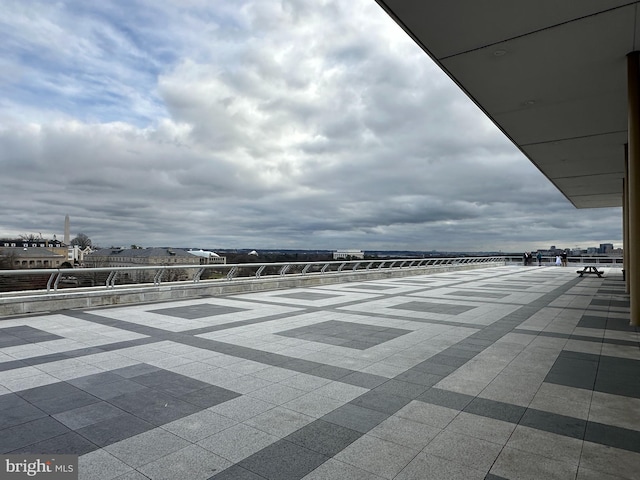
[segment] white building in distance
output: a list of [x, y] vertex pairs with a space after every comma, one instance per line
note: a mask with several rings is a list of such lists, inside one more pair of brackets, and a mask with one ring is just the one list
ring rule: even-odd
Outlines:
[[350, 258], [353, 259], [364, 259], [364, 252], [360, 250], [336, 250], [333, 254], [333, 260], [346, 259]]

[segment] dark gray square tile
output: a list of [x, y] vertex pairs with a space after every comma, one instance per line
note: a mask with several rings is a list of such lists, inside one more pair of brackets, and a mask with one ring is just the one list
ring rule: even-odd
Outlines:
[[111, 403], [121, 409], [157, 426], [179, 419], [202, 410], [202, 408], [169, 395], [154, 389], [147, 389], [123, 395], [110, 399]]
[[624, 450], [640, 453], [640, 431], [627, 429], [619, 427], [592, 422], [587, 422], [584, 440], [587, 441], [597, 443]]
[[111, 371], [111, 373], [116, 374], [122, 377], [129, 379], [142, 375], [153, 372], [161, 370], [160, 368], [150, 365], [143, 363], [133, 365], [116, 369]]
[[80, 435], [74, 432], [68, 432], [61, 435], [43, 440], [33, 444], [25, 446], [11, 452], [11, 454], [61, 454], [82, 455], [98, 449], [99, 447]]
[[467, 407], [475, 397], [461, 393], [444, 390], [436, 388], [432, 388], [416, 398], [417, 400], [436, 405], [462, 411]]
[[500, 289], [514, 290], [515, 291], [526, 290], [532, 287], [532, 285], [511, 284], [503, 283], [492, 283], [488, 284], [484, 284], [483, 287], [486, 287]]
[[411, 330], [388, 328], [380, 326], [332, 320], [276, 333], [282, 336], [300, 339], [361, 350], [367, 349], [411, 332]]
[[374, 388], [388, 381], [388, 378], [384, 377], [363, 372], [354, 372], [340, 379], [341, 383], [346, 383], [352, 385], [370, 389]]
[[209, 384], [180, 374], [164, 370], [158, 371], [140, 375], [132, 379], [136, 383], [165, 392], [171, 395], [179, 396], [210, 386]]
[[103, 400], [107, 400], [114, 397], [146, 388], [144, 385], [127, 379], [123, 379], [119, 381], [103, 384], [85, 386], [84, 391], [93, 396]]
[[583, 440], [587, 421], [581, 419], [528, 408], [518, 423], [521, 425], [561, 435]]
[[180, 396], [180, 399], [184, 401], [203, 408], [208, 408], [225, 402], [231, 400], [240, 396], [240, 394], [236, 392], [220, 387], [212, 385]]
[[199, 304], [151, 310], [148, 312], [190, 320], [219, 315], [239, 312], [248, 310], [241, 308], [224, 306], [207, 303]]
[[52, 415], [86, 406], [100, 402], [100, 399], [90, 394], [79, 389], [76, 389], [76, 391], [64, 396], [53, 396], [49, 398], [45, 398], [34, 400], [33, 404], [48, 414]]
[[239, 466], [257, 474], [269, 480], [299, 480], [325, 462], [329, 457], [284, 440], [280, 440], [242, 461], [238, 463]]
[[518, 423], [524, 414], [526, 409], [527, 408], [500, 402], [476, 397], [465, 407], [463, 411], [477, 415], [513, 423]]
[[77, 433], [100, 447], [106, 446], [131, 437], [155, 428], [155, 426], [133, 415], [123, 412], [123, 414], [117, 417], [90, 425], [77, 430]]
[[39, 418], [46, 417], [46, 413], [25, 401], [23, 404], [19, 404], [12, 407], [3, 409], [0, 413], [0, 430], [17, 425], [23, 424]]
[[338, 380], [345, 377], [350, 374], [355, 372], [352, 370], [334, 366], [328, 365], [324, 365], [308, 372], [308, 374], [331, 380]]
[[337, 295], [321, 293], [313, 292], [296, 292], [294, 293], [284, 294], [278, 295], [274, 295], [274, 297], [285, 298], [297, 299], [302, 300], [308, 300], [312, 301], [323, 300], [333, 298], [338, 298], [342, 295]]
[[4, 454], [35, 443], [69, 432], [69, 429], [54, 419], [47, 416], [25, 423], [0, 430], [0, 453]]
[[0, 411], [10, 408], [14, 408], [29, 403], [21, 397], [15, 393], [0, 395]]
[[414, 301], [405, 303], [389, 307], [389, 308], [417, 312], [433, 313], [449, 315], [458, 315], [473, 309], [477, 307], [473, 306], [457, 305], [416, 301]]
[[607, 323], [607, 317], [600, 317], [594, 316], [584, 315], [578, 323], [577, 327], [583, 328], [604, 329]]
[[120, 409], [104, 401], [100, 401], [92, 404], [66, 411], [53, 415], [55, 419], [62, 423], [72, 430], [75, 430], [91, 424], [96, 423], [116, 417], [124, 413]]
[[362, 433], [331, 423], [326, 422], [322, 420], [316, 420], [310, 424], [287, 436], [285, 440], [303, 447], [330, 457], [335, 455], [357, 439], [362, 436]]
[[411, 401], [411, 399], [404, 397], [374, 390], [372, 390], [349, 402], [354, 405], [392, 415], [394, 414]]
[[37, 343], [54, 340], [62, 339], [63, 337], [46, 332], [30, 326], [23, 325], [19, 326], [0, 328], [0, 348], [23, 345], [31, 343]]
[[361, 433], [366, 433], [381, 422], [387, 419], [390, 415], [378, 411], [365, 408], [349, 403], [338, 408], [321, 418], [324, 421], [345, 427], [349, 429], [357, 431]]
[[83, 391], [66, 382], [58, 382], [52, 384], [36, 387], [18, 392], [18, 395], [31, 403], [38, 404], [40, 401], [58, 397], [64, 397], [72, 394], [81, 393]]
[[367, 290], [382, 291], [397, 288], [392, 286], [374, 285], [369, 285], [365, 284], [363, 285], [348, 285], [348, 288], [360, 289]]
[[457, 291], [446, 293], [446, 295], [469, 297], [483, 298], [490, 299], [501, 299], [506, 297], [510, 294], [504, 294], [500, 293], [479, 291], [463, 290], [457, 290]]

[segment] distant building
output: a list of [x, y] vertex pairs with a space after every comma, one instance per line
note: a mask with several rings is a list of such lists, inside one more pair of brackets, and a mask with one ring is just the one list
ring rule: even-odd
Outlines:
[[[180, 266], [191, 265], [200, 265], [200, 257], [193, 255], [182, 249], [164, 248], [129, 249], [121, 248], [110, 248], [108, 249], [101, 249], [84, 256], [84, 263], [86, 267], [136, 267], [159, 266], [175, 266], [177, 269], [167, 274], [171, 280], [184, 280], [191, 279], [196, 272], [192, 269], [180, 271]], [[154, 275], [154, 271], [140, 270], [141, 271], [128, 272], [122, 276], [126, 279], [136, 282], [151, 281]]]
[[125, 267], [148, 266], [189, 265], [199, 265], [200, 261], [199, 257], [193, 255], [182, 249], [162, 248], [130, 249], [120, 248], [111, 248], [107, 249], [101, 249], [84, 256], [85, 267]]
[[607, 254], [611, 253], [614, 248], [613, 244], [609, 243], [603, 243], [605, 244], [600, 244], [599, 249], [599, 253], [606, 254]]
[[199, 257], [200, 265], [211, 264], [226, 264], [226, 257], [222, 257], [214, 252], [209, 251], [205, 251], [201, 249], [199, 250], [191, 250], [191, 249], [186, 252], [197, 257]]
[[[4, 264], [0, 269], [38, 269], [59, 268], [67, 260], [65, 255], [55, 253], [46, 248], [34, 247], [0, 246], [0, 264]], [[3, 241], [0, 245], [4, 245]]]
[[346, 259], [350, 258], [353, 259], [364, 259], [364, 252], [360, 250], [338, 250], [333, 253], [333, 260]]

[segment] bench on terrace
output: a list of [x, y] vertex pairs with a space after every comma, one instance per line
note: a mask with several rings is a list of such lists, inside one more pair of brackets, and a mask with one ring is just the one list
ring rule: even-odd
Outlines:
[[602, 277], [604, 271], [599, 271], [596, 266], [586, 266], [581, 270], [577, 270], [576, 273], [578, 273], [581, 278], [585, 274], [596, 274], [598, 277]]

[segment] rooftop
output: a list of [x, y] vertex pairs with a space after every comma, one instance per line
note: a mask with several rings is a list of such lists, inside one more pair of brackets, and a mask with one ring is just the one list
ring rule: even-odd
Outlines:
[[80, 479], [140, 478], [241, 479], [491, 479], [637, 478], [640, 461], [640, 343], [637, 329], [629, 326], [629, 305], [619, 268], [605, 268], [605, 278], [577, 276], [574, 268], [508, 266], [447, 273], [90, 310], [66, 310], [49, 314], [6, 318], [0, 322], [0, 453], [80, 454]]

